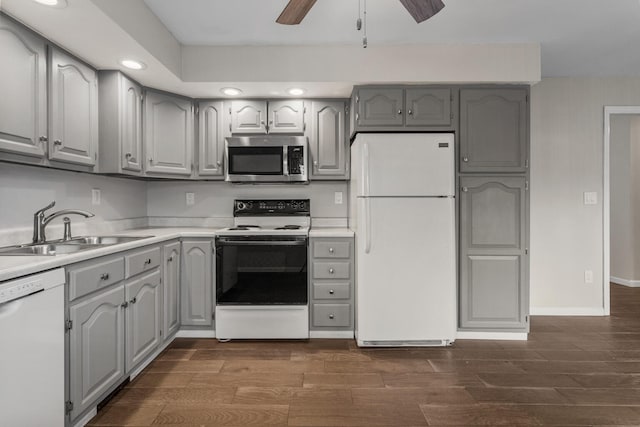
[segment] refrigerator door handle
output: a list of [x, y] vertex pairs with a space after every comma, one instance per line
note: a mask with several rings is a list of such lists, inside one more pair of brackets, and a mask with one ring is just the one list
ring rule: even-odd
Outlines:
[[370, 182], [369, 159], [369, 152], [368, 143], [364, 143], [363, 146], [362, 157], [363, 155], [362, 164], [362, 174], [363, 196], [368, 197], [370, 194]]
[[371, 221], [370, 202], [370, 198], [364, 198], [365, 220], [365, 254], [370, 253], [371, 245]]

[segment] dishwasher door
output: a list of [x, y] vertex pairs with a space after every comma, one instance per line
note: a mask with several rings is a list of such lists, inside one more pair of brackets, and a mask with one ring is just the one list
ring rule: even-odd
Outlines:
[[7, 426], [36, 427], [63, 427], [65, 419], [64, 384], [64, 269], [58, 269], [6, 282], [0, 283], [0, 400], [0, 423]]

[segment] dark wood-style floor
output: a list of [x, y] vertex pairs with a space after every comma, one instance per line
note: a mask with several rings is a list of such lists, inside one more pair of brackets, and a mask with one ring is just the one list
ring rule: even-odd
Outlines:
[[92, 420], [91, 425], [134, 425], [261, 426], [278, 425], [301, 426], [484, 426], [553, 425], [572, 426], [615, 425], [640, 426], [640, 289], [612, 285], [612, 313], [610, 317], [533, 317], [529, 342], [460, 340], [449, 348], [407, 349], [360, 349], [350, 340], [313, 340], [306, 342], [252, 342], [234, 341], [226, 343], [203, 339], [178, 339], [138, 377], [124, 389]]

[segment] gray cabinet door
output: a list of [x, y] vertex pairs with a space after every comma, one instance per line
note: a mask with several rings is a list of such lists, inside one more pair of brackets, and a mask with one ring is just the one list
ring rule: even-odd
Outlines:
[[125, 297], [128, 304], [126, 312], [126, 368], [128, 372], [134, 368], [155, 350], [161, 342], [161, 316], [162, 312], [160, 272], [157, 268], [155, 271], [127, 283], [125, 287]]
[[163, 319], [164, 326], [163, 329], [165, 339], [171, 336], [178, 331], [180, 324], [180, 275], [181, 247], [179, 242], [164, 245], [163, 254], [163, 278], [164, 282], [163, 293], [164, 302]]
[[142, 138], [143, 134], [142, 107], [142, 89], [139, 85], [122, 75], [120, 75], [121, 81], [121, 139], [121, 169], [136, 172], [142, 171]]
[[98, 398], [112, 386], [118, 383], [124, 378], [125, 372], [125, 320], [123, 304], [125, 297], [124, 287], [120, 285], [103, 292], [70, 307], [69, 312], [72, 327], [70, 331], [69, 350], [70, 399], [74, 405], [70, 418], [74, 419], [87, 408], [95, 403]]
[[269, 122], [268, 123], [268, 133], [302, 134], [305, 130], [304, 121], [304, 106], [302, 100], [283, 100], [279, 101], [270, 101], [268, 105]]
[[267, 109], [267, 105], [266, 101], [242, 100], [236, 100], [231, 102], [231, 132], [234, 134], [263, 134], [267, 132], [266, 121]]
[[404, 121], [403, 114], [403, 89], [399, 88], [368, 88], [366, 89], [359, 89], [356, 98], [357, 111], [356, 112], [356, 126], [360, 127], [403, 126]]
[[163, 94], [147, 90], [144, 103], [145, 132], [144, 136], [147, 161], [146, 171], [158, 174], [171, 175], [191, 175], [193, 163], [192, 152], [193, 148], [193, 107], [191, 101], [180, 97]]
[[450, 88], [434, 89], [414, 89], [405, 89], [405, 108], [406, 114], [405, 118], [407, 127], [416, 126], [447, 126], [452, 125], [453, 118], [452, 111], [452, 92]]
[[98, 83], [96, 71], [75, 59], [54, 48], [50, 48], [49, 63], [50, 82], [49, 89], [49, 159], [91, 166], [96, 164], [98, 141]]
[[465, 329], [506, 330], [526, 331], [528, 327], [528, 290], [527, 275], [528, 267], [526, 214], [527, 210], [526, 181], [524, 177], [462, 177], [459, 182], [462, 187], [460, 194], [460, 327]]
[[181, 325], [186, 326], [211, 326], [213, 309], [212, 245], [211, 241], [188, 241], [182, 241], [183, 266], [181, 288]]
[[461, 89], [460, 97], [460, 172], [525, 172], [527, 167], [528, 139], [528, 116], [527, 89], [501, 89], [485, 88], [483, 89]]
[[215, 101], [213, 102], [200, 102], [198, 108], [198, 127], [199, 131], [198, 136], [199, 155], [198, 164], [198, 175], [224, 178], [224, 141], [225, 135], [223, 123], [223, 101]]
[[309, 140], [311, 159], [311, 179], [348, 179], [348, 155], [349, 151], [348, 142], [345, 137], [345, 106], [343, 102], [337, 101], [311, 101], [311, 120], [309, 136]]
[[3, 58], [0, 72], [0, 150], [37, 157], [44, 157], [46, 150], [47, 123], [46, 110], [46, 46], [45, 41], [4, 17], [0, 15], [0, 51]]

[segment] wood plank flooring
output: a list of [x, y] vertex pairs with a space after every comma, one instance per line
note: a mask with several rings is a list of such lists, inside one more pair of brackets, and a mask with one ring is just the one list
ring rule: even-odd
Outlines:
[[270, 341], [234, 341], [225, 343], [204, 339], [178, 339], [139, 376], [116, 395], [91, 422], [91, 426], [131, 425], [206, 426], [522, 426], [537, 425], [574, 426], [640, 426], [640, 289], [611, 285], [612, 313], [610, 317], [533, 317], [530, 338], [527, 342], [462, 340], [447, 348], [403, 349], [359, 349], [351, 340]]

